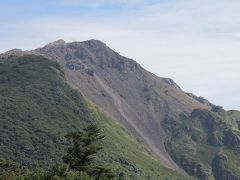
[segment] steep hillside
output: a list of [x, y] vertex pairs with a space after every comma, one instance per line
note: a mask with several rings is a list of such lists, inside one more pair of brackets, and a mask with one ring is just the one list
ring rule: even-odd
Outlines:
[[160, 78], [143, 69], [139, 64], [132, 60], [124, 57], [113, 51], [100, 41], [92, 40], [81, 42], [66, 43], [60, 40], [35, 50], [27, 53], [33, 53], [42, 55], [49, 58], [56, 59], [64, 69], [67, 80], [72, 86], [78, 88], [86, 98], [123, 124], [126, 129], [137, 136], [141, 140], [148, 144], [152, 151], [154, 151], [167, 165], [173, 169], [179, 169], [177, 165], [173, 162], [164, 148], [165, 134], [160, 123], [170, 114], [177, 115], [182, 112], [190, 114], [192, 110], [196, 108], [203, 109], [210, 109], [211, 107], [199, 101], [185, 93], [170, 79], [164, 78]]
[[[62, 137], [67, 133], [76, 130], [85, 126], [90, 123], [96, 123], [103, 129], [106, 136], [104, 143], [105, 150], [98, 156], [97, 161], [104, 163], [112, 168], [116, 174], [124, 175], [128, 178], [133, 179], [185, 179], [187, 178], [163, 166], [156, 156], [149, 152], [144, 144], [139, 142], [125, 131], [126, 130], [110, 118], [107, 117], [96, 108], [85, 101], [83, 96], [78, 91], [71, 88], [65, 81], [64, 73], [60, 66], [55, 62], [39, 56], [27, 55], [28, 56], [0, 58], [0, 150], [0, 158], [9, 159], [17, 162], [26, 167], [32, 168], [36, 166], [46, 168], [55, 163], [60, 161], [67, 144], [66, 140]], [[82, 87], [79, 83], [78, 87]]]
[[177, 118], [169, 118], [164, 121], [165, 130], [170, 133], [169, 140], [166, 144], [168, 150], [172, 156], [190, 175], [194, 175], [200, 179], [210, 179], [225, 180], [231, 179], [235, 180], [240, 179], [240, 130], [240, 112], [234, 111], [226, 111], [219, 109], [220, 111], [212, 112], [205, 110], [195, 109], [190, 116], [182, 114]]

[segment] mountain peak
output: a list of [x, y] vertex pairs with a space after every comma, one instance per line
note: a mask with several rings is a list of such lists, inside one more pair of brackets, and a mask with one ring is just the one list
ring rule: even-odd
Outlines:
[[83, 41], [82, 43], [96, 44], [98, 44], [101, 45], [99, 44], [106, 45], [105, 43], [99, 40], [94, 39], [90, 39], [90, 40]]
[[99, 40], [91, 39], [90, 40], [82, 41], [78, 41], [67, 43], [70, 44], [72, 46], [77, 46], [81, 45], [80, 46], [82, 45], [87, 48], [92, 49], [106, 48], [108, 46], [103, 42]]
[[53, 47], [63, 45], [66, 43], [64, 40], [60, 39], [58, 40], [57, 40], [53, 42], [46, 45], [45, 47]]

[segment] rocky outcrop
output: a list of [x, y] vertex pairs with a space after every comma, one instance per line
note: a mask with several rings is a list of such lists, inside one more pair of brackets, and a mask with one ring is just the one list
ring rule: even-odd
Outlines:
[[182, 90], [181, 89], [172, 79], [168, 78], [162, 78], [163, 80], [164, 81], [168, 84], [172, 86], [178, 90]]
[[239, 178], [234, 175], [231, 171], [232, 170], [229, 170], [227, 166], [229, 160], [228, 160], [227, 156], [226, 156], [222, 154], [218, 154], [214, 159], [212, 162], [212, 169], [214, 176], [216, 180], [239, 180]]
[[213, 104], [204, 98], [200, 96], [197, 96], [191, 93], [186, 93], [187, 95], [201, 103], [206, 105], [212, 108], [213, 109], [217, 106]]

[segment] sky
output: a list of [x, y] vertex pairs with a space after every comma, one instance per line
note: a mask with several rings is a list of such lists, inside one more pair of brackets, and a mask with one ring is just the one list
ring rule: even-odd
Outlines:
[[203, 96], [215, 104], [220, 105], [229, 110], [234, 109], [240, 110], [240, 0], [0, 0], [0, 10], [1, 14], [0, 19], [1, 24], [0, 29], [0, 53], [15, 48], [26, 50], [37, 48], [58, 39], [63, 39], [68, 42], [77, 41], [82, 41], [90, 39], [97, 39], [103, 41], [111, 48], [123, 55], [134, 59], [146, 69], [161, 77], [168, 77], [173, 79], [184, 91], [193, 93], [199, 96]]

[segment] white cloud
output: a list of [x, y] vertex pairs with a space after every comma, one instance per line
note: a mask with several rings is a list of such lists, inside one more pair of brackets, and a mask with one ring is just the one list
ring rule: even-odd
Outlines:
[[[235, 0], [228, 1], [224, 0], [213, 1], [201, 0], [197, 1], [193, 0], [178, 0], [170, 3], [166, 1], [152, 5], [144, 6], [139, 10], [134, 10], [130, 12], [106, 17], [88, 17], [90, 18], [74, 17], [69, 18], [63, 17], [51, 17], [34, 19], [13, 24], [4, 24], [1, 28], [0, 33], [4, 31], [5, 35], [1, 37], [0, 46], [0, 52], [15, 47], [29, 49], [40, 46], [60, 38], [70, 41], [93, 39], [99, 39], [105, 42], [111, 47], [127, 57], [133, 58], [149, 70], [160, 76], [172, 77], [183, 89], [205, 97], [217, 104], [222, 105], [228, 109], [234, 108], [240, 110], [240, 84], [239, 80], [240, 74], [240, 40], [239, 36], [240, 28], [240, 2]], [[137, 3], [133, 0], [132, 3]], [[103, 0], [100, 2], [107, 2]]]
[[117, 5], [133, 6], [136, 5], [143, 5], [147, 4], [152, 1], [146, 0], [87, 0], [89, 1], [83, 0], [60, 0], [61, 4], [65, 6], [74, 6], [87, 7], [91, 8], [102, 7], [112, 5], [116, 6]]

